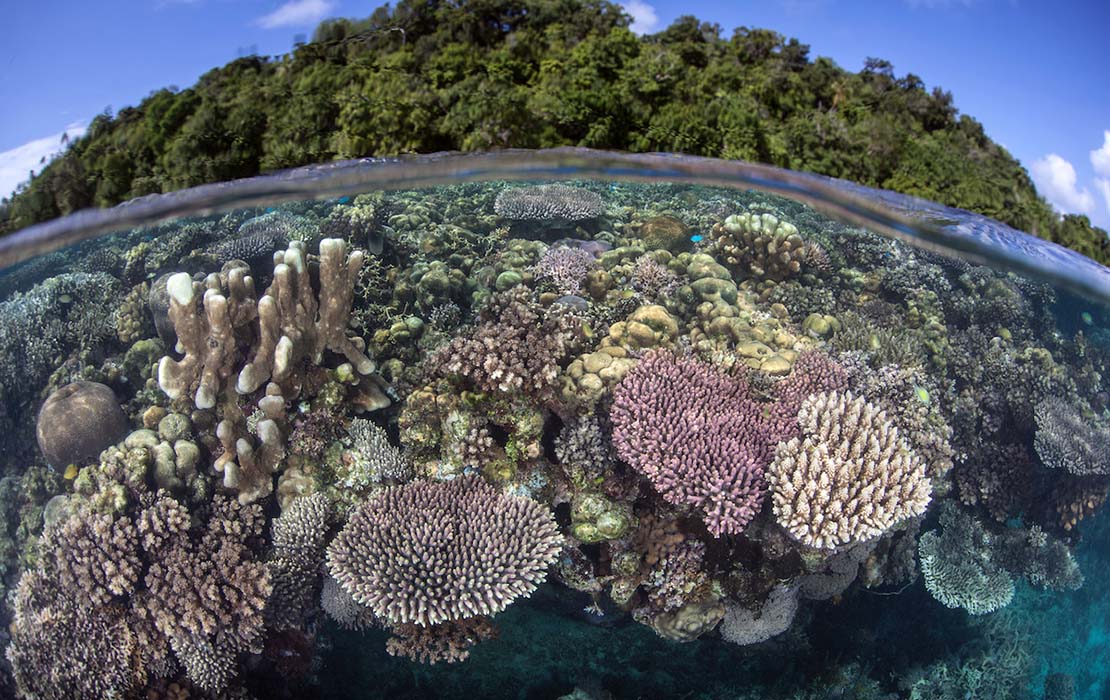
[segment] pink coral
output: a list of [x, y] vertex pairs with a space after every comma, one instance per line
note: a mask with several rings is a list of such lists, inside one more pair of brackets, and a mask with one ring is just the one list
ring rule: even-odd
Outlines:
[[669, 503], [691, 505], [702, 511], [709, 532], [716, 536], [740, 533], [760, 509], [765, 490], [764, 469], [772, 457], [772, 433], [761, 406], [751, 395], [745, 379], [725, 375], [714, 367], [664, 350], [647, 353], [616, 388], [612, 407], [613, 441], [619, 456], [651, 481], [656, 489]]

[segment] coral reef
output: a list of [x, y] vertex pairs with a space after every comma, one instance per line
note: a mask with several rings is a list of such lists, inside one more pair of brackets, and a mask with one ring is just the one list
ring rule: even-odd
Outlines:
[[560, 184], [550, 184], [527, 187], [506, 189], [498, 193], [494, 203], [494, 212], [501, 217], [513, 220], [576, 221], [595, 218], [603, 213], [603, 202], [600, 196], [592, 192], [581, 188]]
[[516, 599], [533, 591], [562, 544], [551, 517], [536, 503], [526, 498], [500, 495], [496, 489], [472, 477], [446, 482], [416, 482], [382, 491], [358, 509], [328, 549], [328, 568], [354, 600], [391, 624], [415, 624], [426, 626], [499, 612]]
[[[8, 591], [10, 675], [0, 670], [0, 695], [52, 698], [309, 697], [365, 673], [383, 697], [552, 695], [589, 687], [594, 697], [897, 698], [1021, 697], [1050, 671], [1074, 675], [1076, 696], [1096, 687], [1094, 672], [1059, 660], [1090, 657], [1100, 636], [1040, 622], [1056, 604], [1098, 610], [1100, 561], [1110, 424], [1105, 313], [1033, 282], [910, 248], [773, 196], [685, 185], [522, 187], [468, 183], [257, 208], [122, 232], [26, 266], [11, 282], [29, 289], [0, 304], [0, 587]], [[1069, 694], [1066, 676], [1051, 677], [1052, 694]], [[1049, 597], [1085, 585], [1091, 594]], [[576, 675], [601, 668], [599, 683]]]
[[758, 512], [765, 489], [763, 471], [770, 457], [772, 436], [759, 404], [753, 399], [745, 380], [727, 376], [710, 366], [663, 350], [648, 352], [615, 389], [610, 417], [613, 423], [613, 441], [619, 455], [648, 478], [659, 493], [670, 503], [698, 507], [713, 535], [740, 533]]

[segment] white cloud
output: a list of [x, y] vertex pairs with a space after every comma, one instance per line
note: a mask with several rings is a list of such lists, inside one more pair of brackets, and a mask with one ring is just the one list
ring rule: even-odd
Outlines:
[[21, 184], [29, 179], [31, 171], [38, 172], [57, 154], [65, 148], [62, 142], [63, 135], [67, 135], [71, 141], [83, 135], [87, 127], [84, 123], [78, 122], [69, 125], [64, 131], [34, 140], [4, 152], [0, 153], [0, 197], [7, 197]]
[[654, 32], [659, 22], [655, 8], [641, 0], [629, 0], [626, 2], [620, 3], [625, 12], [632, 17], [633, 21], [630, 30], [636, 34], [644, 34]]
[[1053, 206], [1063, 213], [1072, 213], [1091, 214], [1094, 208], [1094, 198], [1086, 188], [1080, 189], [1077, 185], [1077, 176], [1074, 166], [1067, 160], [1056, 154], [1049, 154], [1033, 163], [1030, 169], [1032, 177], [1037, 187]]
[[335, 3], [331, 0], [290, 0], [274, 11], [257, 19], [256, 24], [266, 29], [285, 27], [301, 27], [314, 24], [325, 18], [333, 10]]
[[[1110, 178], [1110, 130], [1104, 130], [1104, 144], [1098, 149], [1089, 152], [1090, 161], [1094, 170], [1097, 174], [1106, 178]], [[1108, 206], [1110, 206], [1110, 199], [1108, 199]]]
[[1107, 210], [1110, 211], [1110, 179], [1101, 178], [1097, 178], [1094, 180], [1096, 189], [1101, 193], [1105, 201]]

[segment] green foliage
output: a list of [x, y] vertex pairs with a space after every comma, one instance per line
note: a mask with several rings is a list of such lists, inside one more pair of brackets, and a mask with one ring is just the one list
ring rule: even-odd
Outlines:
[[1057, 220], [1017, 160], [988, 138], [975, 120], [957, 114], [951, 95], [939, 89], [928, 92], [917, 75], [896, 76], [890, 62], [869, 58], [859, 73], [845, 71], [826, 58], [810, 59], [808, 46], [768, 30], [740, 27], [725, 39], [719, 27], [686, 15], [658, 34], [636, 38], [629, 30], [630, 18], [608, 0], [402, 0], [361, 20], [335, 19], [321, 23], [310, 42], [279, 58], [245, 57], [206, 73], [191, 89], [160, 89], [135, 107], [96, 117], [87, 134], [0, 208], [0, 234], [88, 206], [109, 206], [131, 197], [333, 159], [453, 150], [576, 145], [636, 152], [669, 151], [763, 162], [906, 192], [985, 214], [1110, 263], [1104, 234], [1079, 216]]

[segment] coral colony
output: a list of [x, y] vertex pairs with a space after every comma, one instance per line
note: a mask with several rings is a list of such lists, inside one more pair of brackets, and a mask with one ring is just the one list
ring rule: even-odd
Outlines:
[[[746, 654], [764, 644], [795, 645], [837, 602], [866, 594], [929, 595], [936, 616], [949, 607], [970, 621], [1001, 613], [1022, 589], [1071, 590], [1084, 584], [1073, 550], [1084, 524], [1110, 493], [1110, 418], [1105, 377], [1110, 355], [1088, 323], [1078, 333], [1057, 327], [1051, 288], [931, 254], [826, 219], [799, 204], [758, 194], [669, 186], [586, 185], [477, 185], [354, 197], [188, 220], [120, 234], [16, 268], [0, 280], [0, 427], [3, 431], [3, 580], [8, 589], [7, 679], [0, 689], [39, 699], [250, 697], [266, 675], [311, 685], [334, 629], [361, 630], [412, 663], [473, 662], [473, 649], [496, 643], [503, 612], [544, 587], [574, 601], [567, 624], [640, 623], [673, 646], [698, 639]], [[967, 671], [980, 657], [952, 660], [937, 652], [897, 680], [856, 669], [872, 698], [967, 698]], [[992, 679], [998, 697], [1020, 697], [1029, 677], [1016, 660]], [[1057, 672], [1045, 684], [1064, 698], [1073, 678]]]

